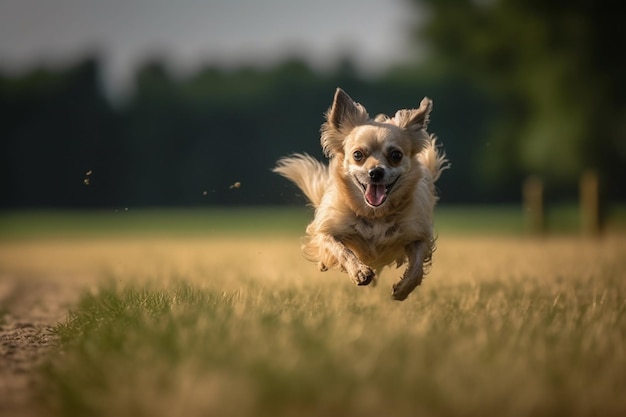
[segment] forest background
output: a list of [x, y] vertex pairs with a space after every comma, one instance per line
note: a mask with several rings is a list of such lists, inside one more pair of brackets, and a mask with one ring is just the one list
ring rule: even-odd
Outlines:
[[416, 107], [425, 95], [435, 100], [429, 131], [437, 135], [453, 166], [438, 182], [442, 204], [491, 204], [520, 202], [522, 181], [530, 175], [543, 179], [548, 200], [576, 201], [580, 176], [590, 169], [599, 174], [603, 199], [608, 203], [626, 202], [626, 98], [626, 34], [623, 30], [624, 13], [607, 1], [529, 1], [413, 0], [429, 17], [414, 27], [411, 37], [426, 47], [425, 52], [407, 51], [408, 61], [375, 76], [363, 74], [348, 56], [332, 70], [320, 70], [298, 55], [270, 67], [227, 68], [212, 64], [184, 76], [172, 73], [166, 56], [153, 56], [136, 69], [131, 90], [123, 97], [110, 96], [102, 81], [102, 60], [95, 51], [61, 69], [37, 68], [21, 74], [1, 73], [0, 81], [0, 209], [182, 207], [303, 204], [295, 188], [271, 172], [276, 160], [289, 153], [305, 152], [320, 158], [319, 129], [336, 87], [341, 86], [373, 116], [379, 113], [393, 114], [397, 109]]

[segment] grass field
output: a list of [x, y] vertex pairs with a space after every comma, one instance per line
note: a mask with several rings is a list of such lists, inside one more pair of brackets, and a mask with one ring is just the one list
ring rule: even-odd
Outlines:
[[[159, 235], [205, 236], [209, 234], [258, 234], [269, 235], [289, 233], [300, 233], [312, 216], [312, 210], [302, 208], [268, 207], [219, 208], [176, 209], [147, 209], [139, 210], [124, 208], [112, 210], [88, 211], [52, 211], [0, 212], [0, 239], [11, 239], [53, 237], [69, 237], [113, 235], [150, 236]], [[460, 234], [499, 234], [520, 235], [524, 233], [526, 224], [522, 208], [514, 205], [498, 206], [443, 206], [436, 209], [437, 232]], [[566, 234], [576, 234], [579, 227], [580, 212], [574, 204], [553, 205], [546, 209], [546, 227], [549, 233]], [[606, 229], [626, 231], [626, 206], [616, 205], [607, 209]]]
[[[307, 214], [266, 213], [212, 218], [212, 226], [197, 228], [197, 219], [185, 217], [189, 229], [165, 225], [157, 234], [147, 225], [126, 230], [97, 217], [68, 232], [60, 217], [39, 236], [31, 222], [4, 233], [0, 242], [0, 275], [17, 279], [42, 278], [84, 282], [85, 292], [66, 319], [54, 327], [61, 343], [41, 371], [45, 378], [40, 399], [45, 411], [60, 416], [203, 416], [207, 415], [256, 416], [318, 415], [401, 416], [609, 416], [626, 415], [626, 234], [615, 232], [594, 240], [573, 235], [538, 238], [524, 237], [510, 214], [500, 214], [501, 227], [481, 234], [480, 218], [456, 233], [452, 216], [440, 233], [432, 269], [422, 285], [404, 302], [392, 302], [389, 289], [401, 271], [386, 269], [376, 287], [356, 287], [340, 272], [321, 273], [299, 254], [299, 237]], [[244, 226], [246, 221], [266, 225], [253, 230]]]

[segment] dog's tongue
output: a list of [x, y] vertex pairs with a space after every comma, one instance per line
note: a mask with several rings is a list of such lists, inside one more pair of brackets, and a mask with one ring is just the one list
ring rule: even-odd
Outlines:
[[368, 203], [373, 206], [376, 207], [382, 204], [386, 197], [386, 192], [385, 185], [381, 184], [368, 184], [365, 193], [365, 197]]

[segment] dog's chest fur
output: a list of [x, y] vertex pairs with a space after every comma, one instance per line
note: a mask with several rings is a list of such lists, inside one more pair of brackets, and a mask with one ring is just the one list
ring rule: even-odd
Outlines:
[[407, 242], [407, 237], [402, 232], [400, 224], [395, 221], [375, 220], [358, 217], [352, 225], [352, 232], [349, 236], [345, 236], [344, 244], [354, 251], [362, 261], [374, 268], [380, 268], [394, 262], [401, 264], [406, 254], [405, 249]]
[[384, 244], [390, 241], [395, 240], [400, 232], [400, 227], [395, 221], [373, 220], [362, 218], [357, 218], [356, 222], [353, 225], [354, 231], [364, 239], [373, 243]]

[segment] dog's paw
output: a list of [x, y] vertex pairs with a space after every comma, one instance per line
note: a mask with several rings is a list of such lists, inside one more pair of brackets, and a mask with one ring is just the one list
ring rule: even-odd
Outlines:
[[404, 278], [399, 281], [393, 285], [392, 290], [392, 297], [394, 300], [401, 301], [405, 300], [412, 291], [421, 283], [421, 279], [410, 279]]
[[357, 285], [364, 286], [370, 284], [373, 280], [375, 276], [375, 272], [370, 268], [364, 265], [357, 270], [354, 279]]
[[421, 262], [420, 264], [414, 265], [406, 270], [402, 278], [392, 286], [392, 297], [394, 300], [401, 301], [405, 300], [414, 289], [421, 284], [424, 273]]
[[408, 289], [406, 285], [403, 286], [403, 281], [400, 281], [392, 286], [392, 298], [397, 301], [401, 301], [405, 300], [412, 291], [415, 288], [409, 288]]

